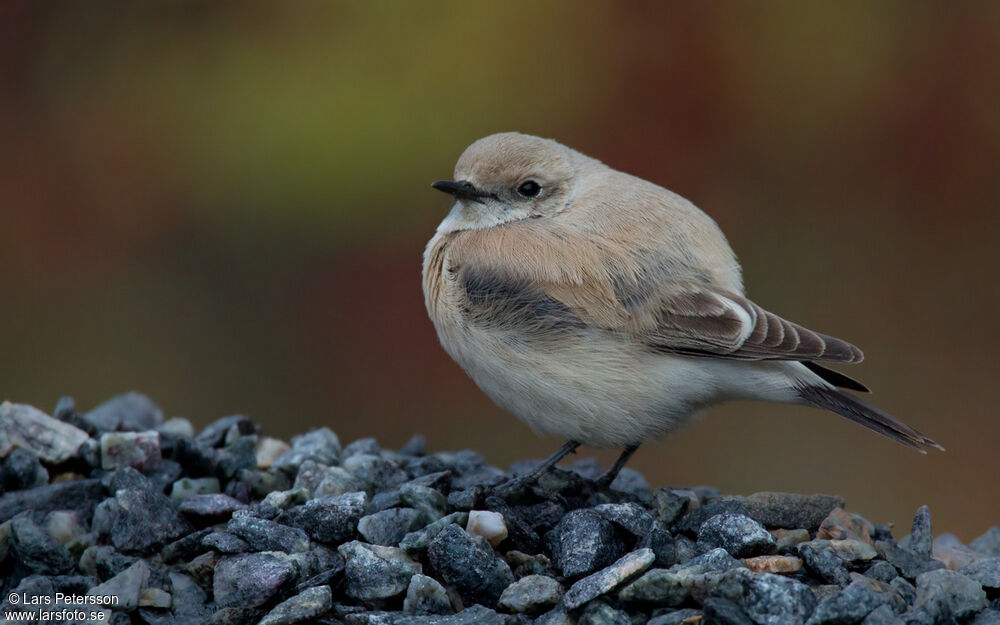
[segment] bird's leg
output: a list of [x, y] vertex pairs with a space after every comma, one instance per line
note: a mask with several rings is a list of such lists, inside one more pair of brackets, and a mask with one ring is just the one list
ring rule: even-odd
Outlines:
[[526, 484], [534, 481], [541, 475], [569, 454], [574, 453], [576, 449], [581, 445], [578, 441], [568, 441], [541, 463], [529, 472], [521, 476], [514, 477], [498, 486], [496, 490], [500, 492], [507, 490], [516, 485]]
[[626, 446], [614, 463], [611, 468], [597, 479], [597, 484], [602, 487], [610, 486], [618, 474], [638, 448], [639, 444]]

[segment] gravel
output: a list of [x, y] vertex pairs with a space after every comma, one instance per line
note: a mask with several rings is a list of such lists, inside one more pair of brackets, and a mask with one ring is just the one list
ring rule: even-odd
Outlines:
[[770, 493], [728, 497], [709, 487], [651, 489], [637, 472], [627, 471], [607, 489], [592, 481], [601, 471], [592, 459], [547, 472], [534, 484], [492, 488], [535, 464], [521, 461], [505, 473], [473, 451], [428, 453], [428, 442], [417, 434], [397, 452], [368, 437], [343, 445], [334, 431], [324, 427], [284, 441], [265, 436], [251, 419], [239, 414], [218, 419], [199, 432], [184, 418], [166, 419], [153, 400], [127, 392], [81, 415], [71, 398], [60, 398], [52, 417], [29, 405], [0, 403], [0, 576], [4, 611], [11, 611], [10, 594], [47, 599], [57, 609], [56, 593], [118, 597], [115, 605], [94, 606], [104, 623], [274, 625], [305, 623], [364, 625], [454, 625], [608, 623], [780, 625], [944, 623], [1000, 624], [1000, 528], [994, 527], [966, 546], [950, 534], [933, 535], [929, 508], [917, 509], [909, 534], [897, 541], [886, 526], [871, 524], [835, 496]]

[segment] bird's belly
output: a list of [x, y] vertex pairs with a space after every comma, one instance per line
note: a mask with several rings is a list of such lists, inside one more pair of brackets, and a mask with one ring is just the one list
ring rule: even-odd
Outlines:
[[624, 446], [659, 437], [680, 425], [697, 410], [723, 399], [710, 371], [701, 366], [701, 360], [653, 353], [620, 337], [593, 330], [536, 341], [500, 331], [459, 324], [451, 327], [438, 327], [440, 340], [448, 352], [496, 404], [513, 414], [537, 431], [597, 447]]

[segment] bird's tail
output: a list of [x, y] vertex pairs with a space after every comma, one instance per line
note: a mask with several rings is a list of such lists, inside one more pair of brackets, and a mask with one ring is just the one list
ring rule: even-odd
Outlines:
[[799, 397], [807, 405], [831, 411], [924, 454], [928, 448], [944, 451], [943, 447], [931, 439], [886, 413], [864, 402], [849, 394], [833, 388], [811, 385], [803, 385], [798, 388]]

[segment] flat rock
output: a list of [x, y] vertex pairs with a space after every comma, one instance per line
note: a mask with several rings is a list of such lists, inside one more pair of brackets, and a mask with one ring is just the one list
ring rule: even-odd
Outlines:
[[507, 587], [502, 593], [497, 605], [503, 610], [516, 613], [536, 614], [548, 610], [562, 600], [564, 593], [562, 585], [556, 580], [550, 577], [542, 575], [527, 575]]
[[139, 560], [126, 569], [105, 582], [88, 590], [87, 595], [97, 597], [112, 597], [117, 599], [118, 604], [104, 604], [108, 607], [124, 610], [130, 610], [138, 607], [141, 594], [145, 589], [150, 576], [150, 570], [145, 561]]
[[25, 404], [14, 404], [6, 400], [0, 406], [0, 458], [4, 458], [16, 448], [29, 450], [45, 462], [55, 464], [63, 462], [74, 456], [81, 446], [90, 437], [83, 430], [49, 416], [36, 408]]
[[971, 549], [987, 556], [1000, 557], [1000, 527], [994, 525], [982, 535], [972, 541], [969, 545]]
[[170, 499], [161, 493], [148, 488], [128, 488], [118, 490], [109, 511], [110, 526], [109, 531], [111, 542], [119, 551], [135, 551], [144, 552], [164, 543], [174, 540], [190, 532], [192, 528], [178, 513]]
[[793, 556], [771, 555], [765, 555], [749, 558], [742, 559], [743, 564], [750, 570], [754, 572], [761, 573], [786, 574], [797, 572], [802, 568], [803, 564], [801, 559]]
[[408, 557], [404, 551], [398, 548], [373, 545], [353, 541], [342, 545], [337, 549], [345, 561], [345, 591], [348, 596], [361, 600], [376, 600], [385, 599], [399, 595], [407, 591], [411, 578], [422, 571], [421, 565]]
[[773, 553], [775, 549], [775, 541], [773, 536], [758, 522], [744, 515], [726, 513], [714, 516], [706, 520], [699, 529], [697, 542], [700, 548], [706, 551], [721, 547], [734, 557], [743, 558]]
[[835, 508], [843, 508], [844, 500], [838, 496], [819, 494], [809, 495], [773, 492], [760, 492], [744, 497], [725, 498], [739, 501], [744, 505], [747, 516], [770, 528], [784, 528], [788, 529], [803, 528], [811, 531], [816, 530]]
[[181, 502], [179, 510], [186, 515], [205, 519], [224, 519], [230, 517], [235, 511], [245, 509], [247, 505], [230, 496], [219, 493], [212, 494], [198, 494], [190, 496]]
[[82, 416], [83, 421], [99, 431], [104, 432], [117, 430], [138, 431], [152, 430], [163, 422], [163, 413], [149, 398], [139, 392], [128, 392], [108, 400]]
[[285, 525], [266, 519], [254, 517], [247, 514], [241, 514], [233, 517], [227, 524], [227, 531], [237, 536], [247, 542], [254, 551], [281, 551], [287, 553], [299, 553], [308, 551], [310, 546], [310, 539], [306, 532], [301, 529]]
[[397, 545], [409, 533], [425, 526], [425, 516], [420, 511], [410, 508], [390, 508], [361, 518], [357, 523], [357, 531], [368, 543], [383, 545]]
[[922, 573], [916, 577], [917, 593], [915, 607], [921, 607], [933, 603], [946, 604], [950, 609], [951, 614], [960, 619], [966, 618], [987, 607], [987, 596], [980, 583], [962, 574], [944, 569], [940, 569]]
[[260, 621], [258, 625], [290, 625], [312, 619], [327, 613], [332, 607], [332, 594], [329, 585], [323, 585], [306, 589], [297, 595], [278, 604]]
[[808, 621], [808, 625], [830, 625], [842, 623], [858, 623], [874, 610], [882, 606], [887, 606], [901, 610], [906, 606], [887, 584], [869, 579], [856, 579], [840, 592], [821, 601]]
[[850, 513], [839, 507], [831, 511], [829, 515], [821, 523], [816, 537], [820, 539], [853, 539], [873, 543], [872, 535], [874, 528], [868, 521], [858, 515]]
[[11, 520], [9, 537], [10, 549], [18, 563], [32, 573], [46, 575], [52, 575], [66, 573], [72, 570], [75, 565], [74, 559], [68, 550], [53, 537], [41, 528], [25, 513]]
[[247, 607], [252, 608], [266, 604], [286, 585], [294, 579], [297, 568], [291, 559], [284, 553], [267, 552], [227, 556], [219, 559], [214, 572], [213, 592], [216, 605], [221, 608]]
[[992, 591], [1000, 590], [1000, 557], [991, 557], [979, 560], [960, 569], [959, 573], [979, 583], [984, 589], [988, 589]]
[[612, 590], [648, 568], [655, 561], [655, 555], [651, 549], [645, 548], [626, 555], [611, 565], [576, 582], [565, 595], [563, 602], [569, 609], [574, 609]]
[[738, 577], [742, 584], [742, 593], [737, 602], [754, 622], [760, 625], [795, 625], [803, 623], [813, 612], [816, 606], [816, 599], [808, 586], [791, 578], [770, 574], [749, 574]]
[[304, 505], [293, 508], [289, 511], [288, 522], [292, 525], [306, 531], [311, 538], [317, 541], [333, 545], [353, 538], [357, 530], [359, 522], [363, 515], [368, 496], [363, 492], [353, 492], [335, 496], [321, 497], [308, 501]]

